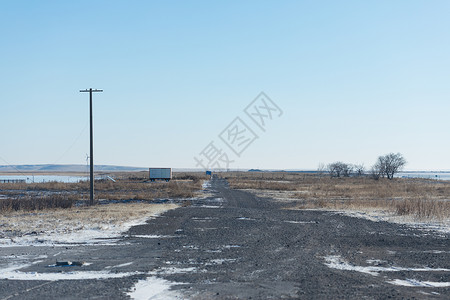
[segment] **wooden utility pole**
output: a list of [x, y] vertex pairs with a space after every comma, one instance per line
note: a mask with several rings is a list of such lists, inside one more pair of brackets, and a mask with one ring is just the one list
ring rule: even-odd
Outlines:
[[89, 92], [90, 98], [90, 200], [89, 205], [93, 205], [94, 203], [94, 172], [93, 151], [93, 120], [92, 99], [92, 93], [95, 92], [103, 92], [103, 90], [94, 89], [90, 88], [85, 90], [80, 90], [80, 92]]

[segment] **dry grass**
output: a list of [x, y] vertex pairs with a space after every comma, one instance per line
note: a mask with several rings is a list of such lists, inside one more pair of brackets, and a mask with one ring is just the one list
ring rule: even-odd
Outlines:
[[[127, 223], [147, 218], [178, 206], [174, 204], [156, 204], [151, 201], [155, 199], [163, 199], [187, 198], [194, 197], [201, 189], [202, 181], [207, 178], [201, 173], [175, 173], [174, 180], [170, 182], [148, 182], [148, 172], [138, 172], [130, 173], [113, 174], [117, 182], [107, 181], [96, 181], [95, 185], [96, 199], [117, 200], [149, 200], [141, 202], [113, 203], [105, 205], [86, 206], [82, 205], [89, 197], [89, 182], [73, 183], [64, 183], [54, 182], [27, 184], [0, 184], [0, 238], [10, 239], [16, 241], [40, 238], [45, 240], [50, 239], [58, 240], [58, 237], [67, 234], [83, 238], [86, 232], [98, 234], [119, 233], [127, 230]], [[189, 201], [183, 201], [183, 205], [189, 205]]]
[[30, 233], [32, 231], [39, 233], [49, 233], [64, 234], [71, 233], [86, 229], [100, 230], [113, 227], [117, 227], [119, 231], [123, 224], [133, 220], [149, 217], [166, 211], [178, 207], [174, 204], [122, 203], [122, 204], [117, 203], [115, 204], [102, 205], [87, 207], [81, 207], [65, 209], [49, 209], [44, 211], [28, 213], [16, 211], [3, 212], [0, 216], [0, 235], [10, 235], [19, 236]]
[[278, 173], [224, 173], [232, 188], [245, 189], [254, 189], [271, 193], [280, 198], [287, 198], [291, 201], [295, 201], [298, 208], [316, 208], [347, 209], [376, 208], [385, 209], [400, 215], [408, 215], [423, 219], [437, 219], [442, 220], [450, 218], [450, 182], [421, 179], [407, 179], [399, 178], [392, 180], [383, 179], [375, 180], [366, 177], [352, 178], [336, 178], [322, 177], [315, 174], [299, 173]]
[[[116, 182], [106, 180], [96, 181], [95, 186], [95, 193], [96, 199], [119, 200], [144, 200], [151, 201], [157, 199], [191, 198], [196, 196], [196, 193], [201, 189], [202, 181], [207, 177], [202, 173], [174, 173], [173, 180], [169, 182], [160, 181], [154, 182], [148, 181], [148, 172], [136, 172], [132, 173], [117, 173], [112, 176], [116, 178]], [[89, 182], [72, 183], [50, 182], [44, 183], [34, 183], [30, 184], [22, 183], [13, 183], [0, 184], [0, 196], [3, 194], [3, 199], [0, 198], [0, 211], [21, 210], [37, 210], [53, 208], [70, 208], [77, 202], [87, 201], [89, 197]]]
[[10, 198], [4, 199], [0, 199], [0, 211], [30, 211], [47, 209], [58, 208], [70, 208], [74, 206], [75, 202], [75, 198], [71, 195], [56, 195], [33, 197], [28, 196], [24, 197], [19, 197], [15, 199]]

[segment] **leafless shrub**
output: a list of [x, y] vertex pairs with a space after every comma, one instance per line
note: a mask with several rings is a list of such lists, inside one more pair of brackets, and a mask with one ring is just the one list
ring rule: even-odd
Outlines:
[[450, 206], [448, 201], [438, 200], [440, 199], [429, 199], [425, 197], [422, 197], [414, 199], [404, 199], [395, 203], [396, 213], [400, 215], [411, 215], [416, 217], [420, 219], [426, 219], [435, 218], [439, 219], [450, 216]]
[[349, 177], [352, 172], [353, 166], [350, 164], [345, 163], [341, 162], [336, 162], [329, 164], [327, 168], [331, 177]]

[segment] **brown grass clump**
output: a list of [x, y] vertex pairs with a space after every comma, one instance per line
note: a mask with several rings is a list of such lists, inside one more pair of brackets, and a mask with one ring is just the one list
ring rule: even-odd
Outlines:
[[75, 200], [73, 196], [61, 195], [52, 195], [48, 196], [31, 197], [29, 196], [13, 199], [9, 198], [5, 199], [0, 199], [0, 211], [30, 211], [47, 209], [60, 208], [70, 208], [74, 206]]
[[430, 219], [434, 218], [439, 219], [447, 219], [450, 215], [450, 208], [449, 201], [434, 199], [419, 198], [415, 199], [408, 199], [397, 201], [394, 205], [397, 215], [411, 215], [415, 216], [420, 219]]

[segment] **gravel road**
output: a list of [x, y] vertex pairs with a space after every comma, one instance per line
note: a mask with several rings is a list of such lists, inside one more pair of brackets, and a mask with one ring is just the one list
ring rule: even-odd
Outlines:
[[[302, 210], [289, 210], [272, 200], [259, 198], [247, 192], [230, 190], [224, 180], [215, 178], [208, 189], [214, 196], [200, 200], [193, 200], [193, 205], [169, 211], [143, 225], [133, 227], [118, 241], [112, 240], [110, 244], [88, 245], [60, 245], [52, 247], [16, 247], [0, 248], [0, 265], [2, 269], [0, 284], [0, 299], [78, 299], [82, 298], [103, 299], [125, 299], [138, 281], [150, 278], [172, 289], [157, 296], [156, 287], [148, 287], [144, 294], [155, 293], [155, 299], [164, 299], [168, 296], [193, 299], [363, 299], [404, 299], [450, 299], [450, 235], [423, 231], [400, 225], [354, 218], [326, 211]], [[56, 260], [86, 261], [89, 265], [70, 267], [54, 266]]]

